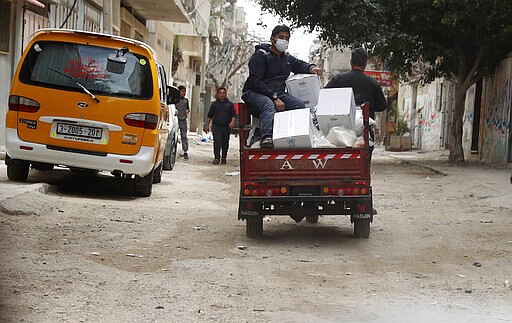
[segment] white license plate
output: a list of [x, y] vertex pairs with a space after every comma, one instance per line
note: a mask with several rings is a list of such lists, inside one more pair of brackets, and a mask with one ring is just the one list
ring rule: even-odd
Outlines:
[[53, 122], [50, 137], [55, 138], [80, 142], [84, 142], [98, 144], [107, 144], [108, 140], [108, 131], [106, 128], [96, 127], [85, 125], [76, 124], [60, 122]]
[[71, 124], [61, 123], [57, 123], [57, 134], [64, 135], [68, 135], [88, 138], [99, 139], [102, 137], [102, 133], [103, 129], [99, 128], [83, 126]]

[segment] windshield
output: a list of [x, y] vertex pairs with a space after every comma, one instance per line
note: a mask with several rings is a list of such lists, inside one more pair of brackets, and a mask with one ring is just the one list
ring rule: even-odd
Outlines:
[[106, 70], [108, 54], [115, 54], [118, 49], [63, 42], [37, 42], [31, 48], [22, 66], [20, 74], [20, 80], [25, 83], [61, 89], [78, 91], [83, 92], [81, 85], [94, 94], [125, 97], [147, 99], [152, 98], [152, 80], [149, 60], [144, 56], [132, 53], [125, 54], [127, 61], [121, 74], [112, 73]]

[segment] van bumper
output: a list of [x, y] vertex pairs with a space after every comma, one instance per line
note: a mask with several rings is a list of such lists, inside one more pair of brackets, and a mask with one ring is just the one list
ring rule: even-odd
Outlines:
[[[102, 156], [72, 151], [57, 150], [48, 148], [47, 145], [34, 143], [21, 140], [18, 135], [16, 129], [10, 128], [6, 128], [6, 151], [11, 159], [20, 159], [30, 161], [47, 163], [72, 167], [105, 171], [120, 171], [126, 174], [132, 174], [144, 176], [150, 173], [153, 168], [154, 147], [142, 146], [137, 154], [133, 155], [106, 154]], [[20, 146], [29, 147], [29, 149], [21, 149]]]

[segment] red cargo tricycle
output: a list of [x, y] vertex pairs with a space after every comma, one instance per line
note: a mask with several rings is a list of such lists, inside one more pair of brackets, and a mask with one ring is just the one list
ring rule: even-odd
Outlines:
[[251, 118], [246, 106], [242, 102], [239, 106], [240, 137], [240, 192], [238, 214], [238, 219], [246, 221], [246, 233], [248, 237], [263, 237], [263, 217], [274, 215], [288, 215], [298, 223], [305, 218], [307, 222], [317, 223], [320, 215], [349, 215], [354, 227], [354, 237], [359, 238], [370, 238], [370, 224], [373, 220], [372, 188], [370, 180], [369, 127], [369, 104], [362, 104], [365, 146], [350, 148], [297, 148], [269, 149], [251, 148], [246, 145], [251, 127]]

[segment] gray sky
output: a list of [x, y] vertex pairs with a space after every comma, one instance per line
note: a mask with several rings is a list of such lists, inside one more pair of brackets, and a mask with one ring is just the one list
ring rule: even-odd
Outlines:
[[[269, 40], [272, 28], [277, 24], [282, 23], [278, 17], [262, 11], [254, 0], [237, 0], [236, 5], [244, 8], [246, 12], [246, 19], [249, 31], [257, 35], [262, 36], [264, 40]], [[288, 52], [300, 59], [308, 61], [308, 55], [310, 46], [313, 44], [313, 40], [317, 38], [316, 35], [308, 33], [308, 32], [301, 28], [292, 30]], [[257, 23], [261, 20], [267, 27], [258, 26]], [[282, 20], [286, 23], [286, 19]]]

